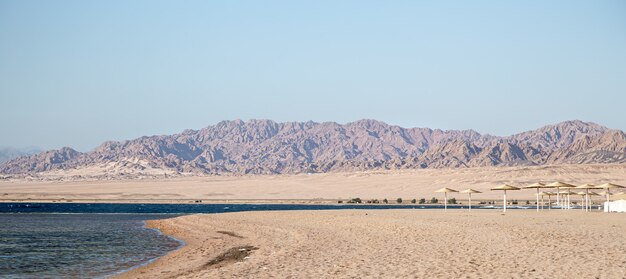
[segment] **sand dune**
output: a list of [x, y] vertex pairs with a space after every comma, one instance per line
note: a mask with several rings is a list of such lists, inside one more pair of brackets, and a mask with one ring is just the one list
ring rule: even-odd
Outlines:
[[[610, 164], [608, 165], [570, 165], [523, 167], [501, 167], [454, 169], [428, 169], [393, 171], [378, 171], [305, 175], [221, 176], [190, 177], [166, 179], [109, 180], [105, 181], [38, 181], [18, 180], [0, 181], [0, 199], [5, 201], [18, 200], [49, 200], [60, 199], [80, 201], [183, 202], [194, 200], [225, 202], [257, 200], [300, 200], [325, 199], [329, 202], [354, 197], [365, 199], [395, 199], [399, 197], [405, 199], [439, 197], [433, 191], [444, 186], [461, 190], [469, 187], [484, 191], [484, 193], [474, 195], [474, 199], [499, 199], [501, 193], [488, 191], [489, 188], [502, 183], [521, 185], [538, 181], [553, 181], [558, 180], [577, 184], [610, 182], [626, 185], [626, 164]], [[534, 190], [509, 192], [511, 199], [534, 199]], [[464, 199], [466, 195], [454, 193], [451, 197]]]
[[622, 214], [590, 213], [554, 210], [540, 213], [527, 210], [510, 211], [506, 216], [494, 210], [477, 210], [470, 213], [464, 211], [408, 210], [359, 210], [272, 212], [253, 212], [186, 216], [168, 220], [150, 221], [149, 225], [186, 241], [187, 246], [166, 256], [147, 266], [122, 275], [121, 278], [538, 278], [624, 278], [626, 274], [626, 220]]

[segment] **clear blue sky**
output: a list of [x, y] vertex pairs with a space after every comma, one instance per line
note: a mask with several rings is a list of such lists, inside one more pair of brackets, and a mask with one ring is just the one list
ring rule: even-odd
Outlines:
[[0, 0], [0, 146], [39, 146], [45, 148], [69, 146], [86, 152], [104, 141], [129, 139], [145, 135], [176, 133], [188, 128], [198, 129], [226, 119], [272, 119], [278, 121], [333, 121], [344, 123], [364, 118], [371, 118], [407, 127], [426, 127], [448, 129], [474, 129], [483, 133], [506, 135], [565, 120], [578, 119], [626, 130], [626, 1], [346, 1], [62, 1]]

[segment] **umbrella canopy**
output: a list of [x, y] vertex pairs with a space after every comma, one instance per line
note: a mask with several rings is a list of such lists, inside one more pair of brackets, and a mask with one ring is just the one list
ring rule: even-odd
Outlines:
[[443, 193], [448, 192], [457, 192], [459, 191], [449, 188], [441, 188], [441, 189], [434, 191], [436, 192], [440, 192], [438, 193], [445, 192]]
[[557, 193], [562, 194], [574, 194], [576, 193], [570, 190], [562, 190]]
[[472, 189], [469, 189], [461, 191], [461, 193], [471, 193], [469, 194], [474, 193], [482, 193], [482, 192]]
[[622, 192], [620, 193], [614, 194], [613, 196], [615, 200], [622, 199], [626, 200], [626, 193]]
[[444, 211], [447, 211], [447, 203], [448, 199], [447, 197], [447, 193], [452, 192], [457, 192], [459, 191], [449, 188], [445, 188], [445, 187], [440, 189], [436, 191], [434, 191], [439, 193], [443, 192], [445, 196], [444, 203]]
[[626, 188], [625, 186], [618, 185], [610, 183], [604, 183], [606, 184], [597, 185], [596, 188], [599, 189], [607, 189], [622, 188]]
[[559, 181], [551, 183], [545, 185], [546, 187], [544, 188], [572, 188], [577, 187], [574, 185], [562, 182], [557, 182]]
[[596, 186], [597, 185], [591, 184], [584, 184], [577, 186], [574, 188], [579, 189], [601, 189]]
[[506, 207], [507, 203], [506, 198], [506, 191], [509, 190], [520, 190], [520, 188], [506, 184], [491, 188], [492, 192], [494, 190], [501, 190], [504, 192], [503, 197], [503, 212], [506, 212]]
[[546, 188], [545, 184], [540, 182], [538, 182], [522, 187], [525, 189], [536, 189], [537, 192], [536, 197], [536, 207], [538, 213], [539, 211], [539, 189], [542, 188]]
[[536, 182], [538, 183], [534, 183], [523, 187], [521, 187], [525, 189], [538, 188], [536, 189], [543, 188], [549, 188], [551, 187], [546, 187], [546, 184], [540, 182]]
[[503, 191], [510, 190], [520, 190], [520, 188], [506, 184], [489, 189], [492, 190], [505, 190]]

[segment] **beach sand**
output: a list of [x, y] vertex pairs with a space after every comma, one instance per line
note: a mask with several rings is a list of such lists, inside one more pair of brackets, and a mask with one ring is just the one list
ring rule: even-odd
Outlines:
[[533, 210], [511, 210], [505, 215], [496, 210], [475, 210], [470, 213], [462, 210], [405, 210], [356, 210], [249, 212], [184, 216], [171, 219], [150, 221], [148, 225], [185, 241], [186, 246], [163, 257], [148, 265], [123, 274], [118, 278], [624, 278], [626, 274], [626, 214], [554, 210], [537, 213]]

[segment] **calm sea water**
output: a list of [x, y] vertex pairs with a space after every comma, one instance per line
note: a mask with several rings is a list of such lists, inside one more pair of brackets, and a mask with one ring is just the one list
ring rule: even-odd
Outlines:
[[144, 228], [144, 220], [172, 217], [172, 215], [110, 214], [28, 214], [2, 213], [0, 217], [0, 278], [82, 278], [105, 277], [147, 262], [179, 247], [181, 243], [155, 230]]
[[[302, 204], [121, 204], [99, 203], [0, 203], [0, 212], [11, 213], [122, 213], [162, 213], [179, 214], [202, 213], [220, 213], [229, 212], [252, 211], [293, 210], [318, 210], [341, 209], [407, 209], [430, 208], [443, 208], [443, 205], [434, 205], [424, 206], [412, 204], [410, 205], [404, 205], [382, 204], [378, 205], [358, 204], [314, 204], [310, 205]], [[462, 206], [456, 205], [449, 205], [448, 208], [462, 208]]]

